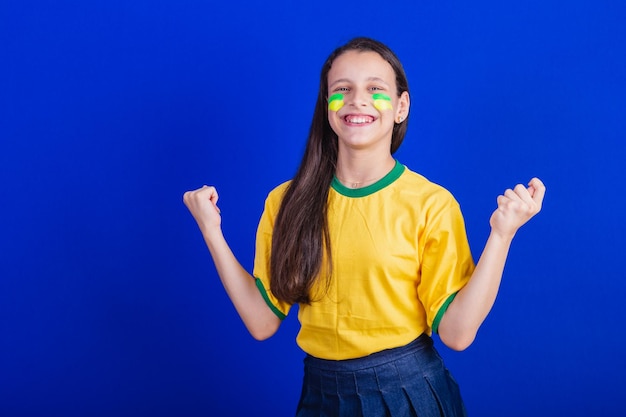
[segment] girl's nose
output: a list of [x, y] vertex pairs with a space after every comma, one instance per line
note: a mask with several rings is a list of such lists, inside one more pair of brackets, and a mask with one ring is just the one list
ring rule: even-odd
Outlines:
[[354, 91], [350, 96], [349, 100], [347, 100], [347, 103], [354, 106], [359, 107], [367, 105], [368, 103], [371, 99], [371, 95], [367, 94], [368, 93], [358, 91]]

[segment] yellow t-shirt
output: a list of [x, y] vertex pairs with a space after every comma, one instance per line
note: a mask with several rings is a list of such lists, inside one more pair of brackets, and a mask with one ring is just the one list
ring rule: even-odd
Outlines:
[[[334, 178], [328, 198], [328, 218], [333, 265], [328, 292], [320, 292], [323, 283], [313, 289], [313, 301], [310, 305], [300, 304], [298, 316], [301, 326], [297, 339], [298, 346], [311, 355], [323, 359], [339, 360], [362, 357], [381, 350], [406, 345], [423, 333], [432, 334], [453, 297], [466, 283], [473, 272], [474, 266], [459, 205], [448, 191], [397, 162], [392, 171], [375, 184], [359, 189], [349, 189]], [[269, 270], [273, 226], [287, 182], [277, 187], [268, 195], [257, 233], [254, 273], [258, 287], [271, 309], [282, 319], [288, 314], [291, 306], [276, 299], [271, 292]]]

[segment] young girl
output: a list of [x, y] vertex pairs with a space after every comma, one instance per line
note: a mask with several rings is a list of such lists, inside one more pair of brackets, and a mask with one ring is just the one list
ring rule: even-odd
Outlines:
[[540, 210], [546, 187], [534, 177], [527, 186], [518, 185], [497, 198], [498, 207], [490, 218], [491, 232], [477, 266], [472, 259], [459, 206], [450, 193], [404, 166], [392, 156], [404, 139], [410, 105], [407, 79], [399, 60], [388, 47], [368, 38], [356, 38], [333, 52], [322, 67], [319, 93], [304, 157], [294, 179], [275, 188], [268, 196], [258, 230], [253, 276], [247, 273], [233, 255], [222, 234], [217, 189], [207, 186], [185, 193], [184, 200], [202, 232], [225, 289], [252, 336], [262, 341], [275, 333], [292, 305], [299, 304], [300, 331], [296, 341], [306, 353], [303, 386], [297, 416], [465, 416], [465, 411], [457, 385], [434, 348], [430, 337], [433, 331], [452, 349], [462, 350], [469, 346], [495, 301], [509, 247], [516, 231]]

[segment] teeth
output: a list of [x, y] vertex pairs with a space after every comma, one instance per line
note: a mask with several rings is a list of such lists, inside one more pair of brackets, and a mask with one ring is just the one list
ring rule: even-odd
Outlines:
[[368, 123], [372, 121], [373, 119], [372, 117], [364, 116], [350, 116], [346, 117], [346, 119], [349, 123], [358, 124]]

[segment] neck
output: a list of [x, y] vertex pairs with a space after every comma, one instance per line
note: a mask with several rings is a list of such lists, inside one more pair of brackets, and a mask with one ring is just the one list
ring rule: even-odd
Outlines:
[[395, 160], [390, 153], [375, 152], [361, 153], [354, 152], [346, 153], [339, 152], [337, 161], [336, 174], [337, 179], [344, 185], [351, 188], [359, 188], [367, 186], [379, 180], [389, 173], [395, 165]]

